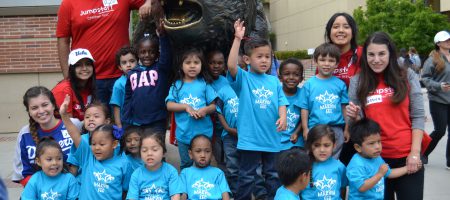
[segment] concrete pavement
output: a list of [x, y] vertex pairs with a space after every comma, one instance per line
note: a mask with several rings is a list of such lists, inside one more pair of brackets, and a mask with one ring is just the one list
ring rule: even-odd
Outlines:
[[[446, 170], [445, 165], [445, 148], [447, 136], [443, 137], [443, 138], [429, 158], [429, 164], [425, 166], [425, 179], [424, 200], [435, 200], [450, 199], [450, 170]], [[0, 134], [0, 175], [8, 188], [9, 196], [11, 200], [19, 199], [23, 187], [10, 181], [12, 172], [12, 163], [17, 133], [7, 133], [5, 134]], [[177, 150], [173, 145], [167, 144], [168, 152], [166, 156], [168, 162], [172, 164], [176, 167], [179, 167], [179, 158]], [[432, 132], [433, 128], [431, 117], [429, 113], [428, 100], [426, 96], [425, 90], [423, 90], [425, 99], [425, 107], [427, 119], [426, 124], [426, 130], [429, 134]], [[20, 126], [16, 129], [19, 130]]]

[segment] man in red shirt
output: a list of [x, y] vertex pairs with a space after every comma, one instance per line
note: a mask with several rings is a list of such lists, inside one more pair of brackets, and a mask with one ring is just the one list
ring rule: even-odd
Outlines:
[[57, 44], [60, 63], [64, 78], [68, 79], [68, 64], [67, 66], [68, 55], [71, 49], [84, 48], [90, 51], [96, 61], [95, 69], [97, 93], [96, 97], [104, 103], [108, 104], [110, 99], [114, 82], [122, 73], [115, 65], [114, 55], [119, 48], [129, 44], [129, 30], [130, 14], [131, 10], [139, 8], [139, 13], [141, 18], [146, 17], [150, 14], [152, 0], [63, 0], [59, 8], [56, 35], [58, 39]]

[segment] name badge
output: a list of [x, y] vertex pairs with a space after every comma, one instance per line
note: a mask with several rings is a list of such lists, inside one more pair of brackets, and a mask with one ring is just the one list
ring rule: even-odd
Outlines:
[[367, 97], [367, 105], [369, 105], [375, 103], [381, 103], [382, 101], [382, 95], [374, 95]]
[[106, 6], [110, 6], [118, 4], [118, 0], [103, 0], [103, 5]]

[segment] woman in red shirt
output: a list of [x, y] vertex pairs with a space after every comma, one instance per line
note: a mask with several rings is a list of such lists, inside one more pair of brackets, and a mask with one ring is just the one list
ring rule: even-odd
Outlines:
[[70, 52], [68, 64], [69, 64], [69, 78], [63, 80], [56, 85], [52, 90], [52, 92], [55, 97], [58, 107], [60, 107], [63, 102], [66, 95], [68, 94], [71, 98], [67, 112], [71, 115], [71, 117], [79, 119], [81, 122], [84, 118], [84, 111], [87, 105], [92, 102], [95, 96], [95, 81], [94, 60], [88, 49], [76, 49]]
[[[357, 35], [357, 25], [353, 17], [346, 13], [336, 13], [328, 20], [325, 31], [325, 41], [336, 45], [340, 50], [341, 55], [338, 66], [334, 71], [333, 75], [344, 81], [347, 87], [349, 86], [350, 78], [354, 76], [359, 70], [360, 66], [360, 60], [362, 52], [362, 47], [358, 46], [356, 41]], [[353, 147], [353, 143], [350, 141], [349, 143], [349, 134], [345, 132], [345, 142], [342, 149], [341, 154], [339, 159], [346, 165], [348, 164], [354, 153], [356, 153]]]
[[361, 69], [359, 74], [354, 76], [350, 82], [349, 92], [350, 104], [347, 108], [347, 116], [352, 120], [356, 120], [360, 119], [360, 110], [367, 117], [377, 122], [381, 128], [381, 139], [382, 147], [381, 156], [391, 168], [395, 168], [407, 166], [408, 174], [399, 178], [386, 180], [385, 189], [385, 199], [395, 199], [394, 195], [396, 194], [398, 200], [406, 199], [410, 200], [415, 199], [423, 199], [424, 175], [424, 171], [420, 159], [421, 145], [424, 127], [424, 107], [422, 94], [418, 78], [412, 70], [402, 68], [398, 65], [395, 45], [387, 34], [382, 32], [374, 32], [366, 41], [364, 45], [361, 61]]

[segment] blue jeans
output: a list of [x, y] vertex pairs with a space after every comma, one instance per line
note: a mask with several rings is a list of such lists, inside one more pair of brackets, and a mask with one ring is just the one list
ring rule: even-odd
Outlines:
[[239, 150], [240, 157], [238, 185], [238, 191], [235, 200], [246, 200], [251, 199], [251, 195], [254, 188], [255, 183], [255, 178], [257, 174], [257, 169], [260, 163], [262, 164], [262, 174], [265, 180], [265, 187], [268, 193], [268, 199], [273, 199], [278, 188], [281, 185], [279, 181], [277, 172], [275, 168], [278, 152], [267, 152], [255, 151]]
[[109, 105], [110, 100], [112, 93], [113, 88], [115, 81], [119, 78], [109, 78], [107, 79], [96, 79], [96, 98], [102, 102], [100, 103], [106, 104], [104, 105]]
[[[237, 195], [238, 186], [239, 168], [239, 161], [240, 157], [237, 148], [237, 137], [231, 136], [232, 135], [227, 135], [222, 138], [223, 144], [223, 149], [225, 156], [226, 166], [228, 173], [226, 174], [230, 189], [233, 196]], [[267, 196], [267, 192], [264, 183], [264, 178], [260, 175], [262, 170], [260, 164], [257, 169], [257, 174], [255, 177], [254, 185], [253, 194], [256, 198], [263, 197]]]
[[335, 144], [336, 146], [334, 150], [333, 151], [333, 155], [332, 153], [333, 158], [338, 159], [339, 159], [340, 155], [344, 142], [344, 138], [343, 127], [338, 125], [336, 126], [330, 126], [330, 128], [334, 131], [335, 135]]
[[187, 144], [182, 143], [178, 141], [178, 147], [180, 158], [180, 171], [184, 169], [185, 168], [191, 167], [193, 163], [193, 160], [190, 159], [188, 149], [189, 151], [189, 145]]
[[239, 156], [236, 146], [237, 148], [237, 138], [228, 134], [228, 135], [224, 136], [222, 140], [223, 144], [223, 149], [225, 156], [225, 162], [228, 173], [228, 177], [227, 177], [230, 189], [232, 194], [235, 195], [237, 194], [237, 188], [239, 173]]

